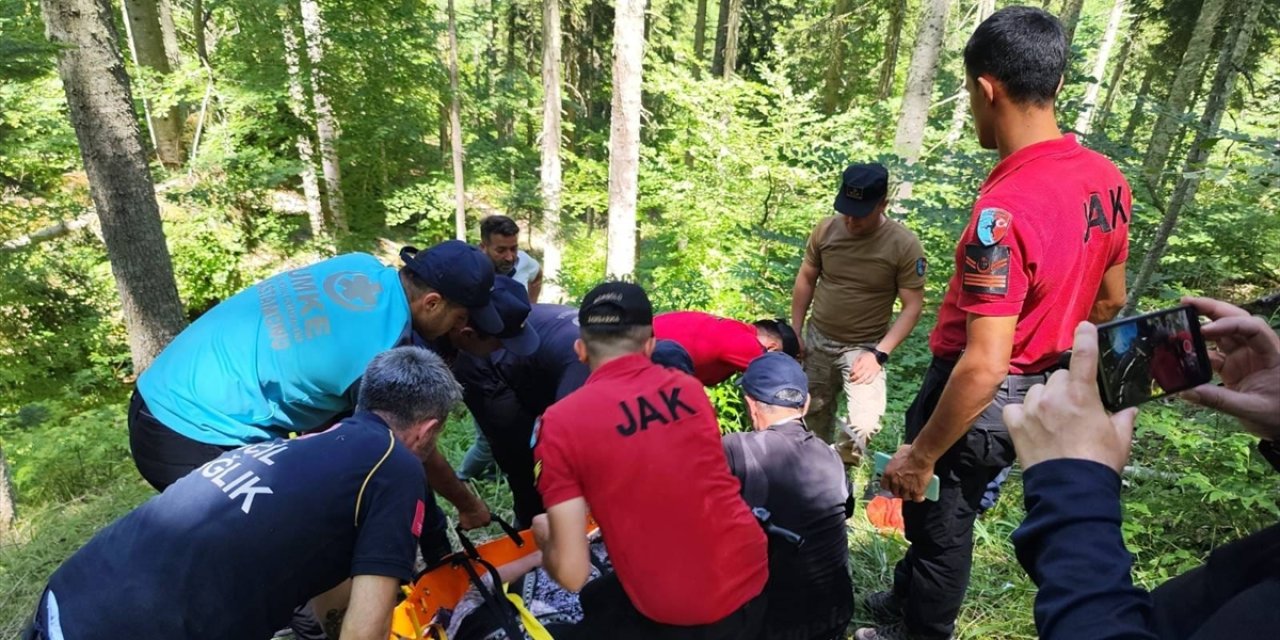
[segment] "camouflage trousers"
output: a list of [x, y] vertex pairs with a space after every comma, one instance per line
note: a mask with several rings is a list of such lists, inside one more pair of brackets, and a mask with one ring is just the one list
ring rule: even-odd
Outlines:
[[[809, 381], [810, 407], [805, 421], [813, 432], [833, 447], [846, 465], [856, 465], [864, 454], [868, 443], [881, 429], [881, 420], [886, 408], [886, 375], [883, 368], [871, 382], [857, 385], [848, 379], [855, 359], [860, 355], [873, 349], [871, 344], [847, 344], [835, 341], [819, 332], [811, 323], [806, 325], [804, 332], [805, 350], [804, 369]], [[839, 396], [843, 393], [847, 406], [847, 417], [842, 419], [837, 416]]]

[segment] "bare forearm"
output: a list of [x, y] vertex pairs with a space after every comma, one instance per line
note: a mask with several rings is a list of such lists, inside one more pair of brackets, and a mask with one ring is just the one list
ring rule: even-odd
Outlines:
[[902, 310], [897, 317], [886, 334], [876, 346], [879, 351], [890, 353], [909, 337], [922, 315], [923, 303], [912, 303], [904, 304]]
[[794, 285], [791, 309], [791, 323], [794, 330], [798, 333], [802, 331], [806, 315], [812, 302], [815, 287], [813, 282], [803, 278], [797, 278]]
[[1003, 371], [998, 367], [978, 362], [967, 351], [957, 363], [931, 417], [912, 444], [913, 454], [931, 462], [935, 461], [966, 433], [976, 419], [983, 413], [994, 397], [1007, 372], [1007, 363]]
[[344, 615], [339, 615], [337, 619], [341, 621], [341, 631], [339, 635], [333, 635], [331, 622], [332, 618], [326, 620], [326, 633], [333, 637], [340, 637], [344, 640], [385, 640], [390, 632], [391, 619], [399, 584], [398, 580], [389, 577], [361, 575], [354, 578], [349, 606]]
[[1094, 303], [1089, 316], [1089, 322], [1095, 324], [1099, 324], [1113, 320], [1123, 307], [1125, 301], [1116, 302], [1105, 300], [1101, 300]]
[[439, 450], [435, 448], [424, 462], [424, 469], [426, 473], [428, 483], [434, 491], [456, 507], [460, 511], [476, 510], [482, 504], [479, 498], [466, 487], [465, 483], [458, 479], [454, 470], [448, 461]]

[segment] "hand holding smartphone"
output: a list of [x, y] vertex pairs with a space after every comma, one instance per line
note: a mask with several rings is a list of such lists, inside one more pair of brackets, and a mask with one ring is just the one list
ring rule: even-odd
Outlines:
[[1099, 362], [1098, 383], [1103, 405], [1112, 412], [1199, 386], [1212, 380], [1212, 370], [1196, 311], [1192, 306], [1185, 305], [1117, 320], [1098, 325]]
[[[879, 484], [885, 469], [893, 456], [883, 452], [876, 452], [874, 455], [875, 464], [872, 482]], [[939, 496], [940, 481], [937, 475], [933, 475], [930, 480], [925, 490], [925, 500], [937, 501]]]

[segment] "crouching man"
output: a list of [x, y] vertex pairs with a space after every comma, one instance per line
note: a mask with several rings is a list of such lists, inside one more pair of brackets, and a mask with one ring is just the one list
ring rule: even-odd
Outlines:
[[769, 577], [765, 590], [768, 603], [762, 637], [772, 640], [830, 640], [844, 637], [854, 609], [852, 582], [847, 568], [848, 546], [845, 521], [852, 512], [851, 491], [840, 456], [807, 428], [803, 418], [809, 406], [808, 381], [800, 363], [783, 353], [768, 353], [755, 359], [747, 368], [741, 381], [754, 431], [725, 435], [723, 443], [731, 472], [741, 483], [743, 497], [750, 507], [768, 509], [771, 523], [802, 536], [803, 545], [770, 536], [769, 547]]
[[189, 640], [268, 637], [288, 623], [294, 609], [352, 579], [348, 607], [319, 612], [332, 638], [385, 640], [400, 584], [412, 578], [417, 538], [423, 524], [425, 491], [422, 459], [432, 452], [447, 414], [460, 399], [462, 390], [438, 356], [420, 348], [402, 347], [376, 355], [363, 374], [356, 413], [326, 431], [290, 440], [273, 440], [229, 451], [185, 476], [163, 492], [103, 530], [54, 572], [40, 601], [28, 638], [55, 640], [182, 638]]

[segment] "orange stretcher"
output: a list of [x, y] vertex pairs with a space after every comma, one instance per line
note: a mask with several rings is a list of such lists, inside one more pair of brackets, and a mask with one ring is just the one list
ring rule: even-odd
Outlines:
[[[466, 591], [492, 569], [526, 557], [538, 549], [530, 529], [518, 531], [497, 516], [493, 520], [503, 528], [505, 535], [480, 545], [473, 545], [460, 528], [456, 529], [463, 550], [449, 555], [422, 573], [412, 584], [402, 587], [406, 597], [393, 611], [390, 640], [419, 640], [427, 638], [443, 638], [443, 631], [435, 622], [442, 609], [451, 611], [458, 605]], [[595, 532], [599, 527], [588, 517], [587, 534]]]

